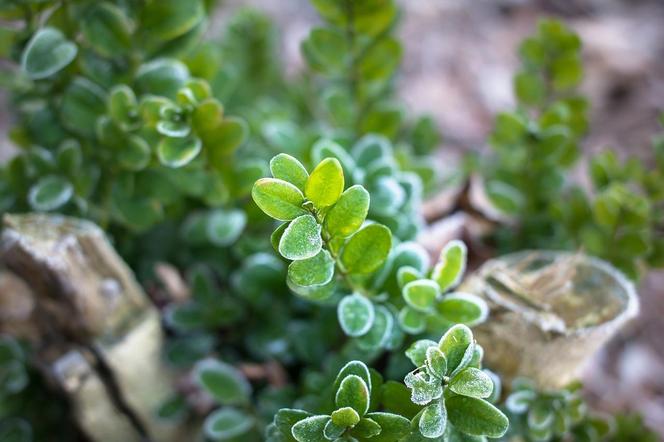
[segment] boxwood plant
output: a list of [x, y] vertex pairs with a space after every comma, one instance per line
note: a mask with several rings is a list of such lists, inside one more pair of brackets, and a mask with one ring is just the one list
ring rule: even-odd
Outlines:
[[[424, 224], [419, 209], [422, 198], [439, 182], [430, 154], [442, 139], [431, 117], [411, 117], [395, 97], [394, 82], [403, 50], [394, 33], [400, 15], [394, 0], [310, 0], [322, 20], [301, 43], [306, 66], [291, 79], [283, 73], [270, 19], [255, 11], [241, 10], [217, 38], [205, 33], [214, 0], [179, 0], [0, 1], [0, 18], [12, 25], [0, 31], [0, 56], [7, 59], [0, 81], [9, 90], [14, 122], [9, 136], [19, 151], [0, 169], [0, 212], [55, 212], [91, 219], [102, 226], [162, 312], [166, 336], [163, 360], [180, 375], [176, 393], [156, 411], [159, 418], [194, 427], [192, 438], [219, 441], [479, 441], [504, 436], [510, 423], [495, 405], [501, 395], [499, 377], [481, 366], [483, 351], [469, 328], [488, 320], [487, 306], [478, 296], [456, 290], [466, 269], [467, 250], [463, 241], [450, 241], [432, 263], [424, 248], [413, 241]], [[581, 70], [578, 38], [558, 22], [546, 21], [522, 47], [523, 65], [515, 83], [520, 108], [499, 116], [491, 140], [496, 155], [483, 169], [488, 193], [496, 205], [521, 221], [516, 235], [502, 228], [497, 238], [509, 248], [549, 246], [552, 237], [569, 247], [584, 243], [589, 250], [627, 268], [636, 258], [655, 263], [661, 204], [661, 140], [656, 143], [658, 171], [620, 163], [609, 155], [595, 158], [591, 171], [598, 194], [562, 208], [563, 177], [578, 155], [578, 144], [586, 128], [586, 102], [575, 93]], [[47, 397], [28, 346], [4, 335], [0, 340], [0, 440], [78, 440], [62, 398]], [[624, 245], [614, 252], [592, 247], [608, 237]], [[166, 281], [181, 277], [186, 293], [174, 294]], [[626, 198], [633, 185], [645, 191], [643, 198]], [[524, 437], [532, 437], [532, 428], [513, 426]]]
[[664, 264], [661, 217], [664, 182], [661, 135], [653, 139], [653, 156], [656, 160], [650, 165], [635, 158], [622, 161], [614, 151], [606, 150], [589, 159], [588, 174], [593, 187], [590, 192], [571, 182], [570, 174], [580, 155], [580, 145], [583, 136], [588, 130], [588, 101], [576, 91], [582, 79], [581, 42], [575, 33], [558, 21], [542, 20], [536, 34], [524, 40], [520, 47], [521, 68], [514, 78], [514, 92], [518, 103], [516, 111], [498, 113], [489, 142], [494, 152], [482, 161], [481, 171], [487, 194], [496, 207], [516, 221], [516, 226], [509, 224], [499, 228], [494, 238], [500, 250], [515, 250], [535, 247], [581, 249], [611, 262], [633, 279], [638, 279], [647, 267], [658, 267]]

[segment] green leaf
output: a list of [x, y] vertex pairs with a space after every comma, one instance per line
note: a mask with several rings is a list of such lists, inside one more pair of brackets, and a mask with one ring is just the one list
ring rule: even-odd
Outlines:
[[181, 62], [174, 59], [162, 58], [151, 61], [140, 66], [136, 75], [135, 84], [138, 91], [142, 94], [151, 94], [170, 98], [174, 98], [177, 92], [186, 82], [189, 78], [189, 72], [186, 66]]
[[354, 233], [361, 227], [365, 220], [368, 212], [370, 201], [369, 193], [360, 185], [354, 185], [342, 193], [339, 199], [330, 210], [325, 217], [324, 223], [326, 229], [331, 236], [347, 237]]
[[388, 309], [381, 305], [375, 308], [374, 322], [368, 332], [357, 339], [356, 342], [359, 348], [365, 350], [369, 351], [384, 347], [392, 334], [394, 323], [394, 318]]
[[502, 437], [506, 432], [509, 426], [509, 422], [506, 416], [498, 409], [489, 403], [483, 400], [475, 398], [463, 396], [453, 396], [445, 400], [449, 420], [456, 429], [467, 434], [477, 436], [485, 436], [493, 438]]
[[351, 429], [351, 436], [358, 438], [371, 438], [373, 441], [373, 437], [380, 434], [382, 430], [381, 426], [377, 422], [372, 419], [368, 418], [363, 418], [356, 426]]
[[338, 303], [338, 318], [341, 328], [347, 336], [357, 337], [366, 334], [370, 329], [373, 324], [375, 316], [375, 312], [373, 304], [368, 298], [359, 294], [352, 294], [345, 297]]
[[279, 243], [279, 252], [284, 258], [292, 260], [301, 260], [314, 257], [322, 250], [321, 226], [312, 215], [306, 214], [298, 217], [293, 220], [284, 231]]
[[337, 202], [344, 188], [344, 177], [341, 165], [337, 159], [333, 158], [326, 158], [316, 167], [307, 180], [305, 187], [305, 195], [318, 209], [330, 206]]
[[205, 359], [198, 362], [194, 368], [194, 376], [198, 384], [214, 398], [219, 403], [223, 405], [240, 405], [248, 403], [251, 393], [251, 386], [242, 374], [236, 369], [230, 365], [213, 359]]
[[204, 425], [204, 432], [207, 437], [215, 441], [221, 441], [230, 440], [248, 432], [254, 425], [253, 418], [243, 411], [230, 407], [226, 407], [218, 410], [210, 414], [206, 419]]
[[167, 167], [176, 168], [182, 167], [190, 163], [200, 152], [202, 147], [201, 140], [194, 136], [181, 138], [169, 137], [164, 137], [159, 143], [157, 147], [157, 152], [160, 162]]
[[96, 84], [85, 78], [81, 77], [76, 77], [67, 87], [63, 95], [60, 110], [60, 118], [63, 125], [75, 133], [91, 139], [94, 135], [98, 117], [106, 112], [106, 95], [103, 89]]
[[446, 245], [441, 252], [438, 264], [433, 268], [432, 277], [438, 284], [442, 293], [458, 285], [465, 271], [467, 258], [467, 246], [461, 241], [453, 240]]
[[302, 287], [326, 284], [331, 281], [334, 275], [335, 263], [329, 252], [325, 250], [321, 250], [318, 254], [310, 258], [301, 260], [293, 261], [288, 268], [288, 276], [292, 282]]
[[408, 373], [404, 379], [404, 382], [407, 387], [411, 389], [411, 401], [416, 404], [421, 405], [426, 405], [433, 401], [441, 398], [443, 394], [443, 387], [440, 379], [428, 376], [428, 375], [421, 371], [415, 370], [415, 371]]
[[330, 417], [325, 415], [319, 415], [315, 416], [312, 416], [299, 421], [292, 427], [291, 434], [298, 442], [323, 442], [326, 440], [323, 435], [323, 432], [326, 425], [330, 420]]
[[429, 373], [439, 378], [443, 378], [447, 371], [447, 361], [443, 353], [435, 346], [431, 346], [426, 349], [426, 367]]
[[461, 323], [471, 327], [485, 321], [488, 316], [489, 312], [488, 306], [484, 300], [477, 296], [472, 294], [459, 292], [454, 292], [446, 295], [440, 303], [435, 307], [438, 313], [447, 320], [453, 323]]
[[334, 421], [330, 420], [326, 423], [323, 433], [325, 439], [330, 440], [337, 440], [346, 431], [346, 427], [338, 425]]
[[405, 354], [416, 367], [420, 367], [425, 365], [426, 361], [426, 355], [428, 348], [432, 347], [436, 347], [439, 345], [434, 341], [426, 339], [415, 341], [406, 351]]
[[447, 413], [444, 402], [442, 400], [438, 400], [426, 407], [423, 411], [418, 423], [418, 427], [422, 435], [427, 438], [437, 438], [442, 436], [445, 431], [447, 423]]
[[360, 416], [357, 411], [350, 407], [345, 407], [335, 410], [331, 415], [331, 420], [338, 426], [345, 428], [353, 426], [360, 421]]
[[381, 427], [381, 432], [372, 438], [372, 442], [393, 442], [399, 440], [410, 432], [410, 421], [404, 417], [397, 414], [382, 412], [374, 412], [366, 415], [366, 418], [372, 419], [374, 421]]
[[207, 236], [212, 244], [223, 247], [232, 244], [239, 238], [245, 227], [247, 220], [246, 214], [241, 210], [237, 209], [229, 210], [218, 209], [210, 213], [207, 220]]
[[146, 30], [153, 39], [157, 41], [164, 41], [172, 39], [182, 35], [196, 26], [205, 16], [205, 9], [202, 1], [198, 0], [190, 0], [186, 1], [176, 0], [161, 0], [157, 2], [148, 2], [142, 11], [141, 21], [142, 28]]
[[316, 28], [312, 29], [307, 39], [303, 42], [301, 47], [303, 54], [311, 67], [316, 70], [329, 73], [340, 71], [345, 65], [345, 61], [348, 57], [347, 40], [343, 33], [332, 28]]
[[280, 179], [288, 182], [294, 185], [302, 191], [304, 191], [309, 175], [303, 165], [296, 158], [284, 153], [274, 156], [270, 162], [270, 169], [274, 178]]
[[491, 394], [493, 390], [493, 383], [490, 377], [486, 373], [476, 368], [470, 367], [462, 370], [453, 377], [449, 384], [449, 388], [454, 392], [460, 395], [478, 398], [488, 398]]
[[105, 57], [115, 57], [124, 53], [131, 46], [131, 39], [132, 25], [129, 19], [121, 9], [109, 2], [104, 2], [92, 5], [81, 22], [81, 31], [85, 39], [96, 52]]
[[437, 283], [433, 281], [425, 279], [413, 281], [405, 285], [403, 289], [403, 297], [407, 304], [414, 309], [422, 312], [426, 312], [431, 310], [439, 293], [439, 287]]
[[301, 207], [304, 202], [304, 197], [301, 191], [295, 186], [283, 180], [271, 178], [262, 178], [255, 183], [252, 190], [252, 195], [253, 199], [260, 209], [269, 216], [278, 220], [285, 221], [289, 221], [307, 213], [306, 210]]
[[355, 375], [360, 377], [365, 383], [369, 388], [369, 390], [372, 390], [372, 386], [371, 375], [369, 370], [365, 363], [361, 361], [354, 360], [349, 362], [343, 367], [339, 371], [335, 380], [333, 387], [334, 391], [338, 390], [340, 386], [342, 381], [349, 375]]
[[520, 102], [529, 105], [536, 105], [541, 104], [545, 97], [546, 93], [546, 85], [543, 79], [537, 74], [529, 72], [521, 72], [514, 77], [514, 87], [515, 93]]
[[473, 346], [474, 341], [472, 332], [466, 325], [458, 324], [449, 329], [443, 336], [439, 343], [439, 349], [443, 352], [446, 357], [448, 365], [448, 373], [452, 373], [460, 366], [461, 366], [467, 355], [469, 347]]
[[108, 100], [108, 111], [113, 121], [124, 129], [130, 129], [133, 121], [138, 115], [138, 103], [135, 95], [132, 89], [123, 84], [119, 84], [111, 89]]
[[351, 374], [345, 377], [342, 381], [335, 395], [335, 403], [338, 408], [347, 407], [352, 407], [360, 416], [364, 416], [367, 412], [369, 408], [370, 396], [369, 388], [363, 379], [356, 375]]
[[58, 72], [71, 63], [76, 57], [78, 50], [76, 45], [70, 41], [57, 29], [49, 27], [45, 27], [36, 32], [26, 46], [22, 55], [21, 62], [21, 69], [33, 80], [43, 79], [51, 76]]
[[493, 180], [486, 182], [485, 187], [488, 196], [496, 207], [500, 210], [508, 214], [512, 214], [518, 212], [523, 206], [525, 202], [525, 199], [522, 193], [515, 187], [503, 181]]
[[418, 311], [408, 306], [404, 306], [399, 312], [398, 317], [399, 324], [403, 331], [409, 334], [418, 334], [424, 331], [426, 327], [426, 314]]
[[246, 139], [248, 135], [248, 128], [246, 122], [240, 118], [228, 117], [219, 123], [211, 130], [200, 133], [207, 151], [210, 163], [219, 169], [223, 167], [229, 161], [228, 156], [234, 152]]
[[67, 180], [59, 176], [51, 175], [42, 178], [30, 188], [28, 200], [32, 209], [39, 211], [49, 211], [58, 209], [70, 201], [73, 195], [73, 185]]
[[521, 414], [526, 412], [529, 408], [532, 402], [536, 397], [535, 391], [530, 390], [519, 390], [509, 395], [505, 403], [507, 409], [512, 413], [517, 414]]
[[274, 417], [274, 423], [279, 429], [281, 431], [286, 434], [291, 434], [291, 430], [294, 425], [298, 422], [313, 415], [303, 410], [295, 409], [283, 408], [278, 410]]
[[397, 273], [397, 281], [399, 285], [402, 289], [407, 284], [411, 282], [422, 278], [422, 276], [418, 269], [411, 266], [403, 266], [398, 268]]
[[379, 224], [370, 224], [358, 231], [351, 237], [342, 250], [340, 259], [347, 272], [363, 274], [370, 273], [378, 269], [386, 260], [391, 248], [391, 231], [386, 227]]
[[400, 43], [395, 38], [389, 37], [380, 39], [376, 44], [372, 44], [361, 59], [358, 68], [359, 74], [364, 80], [371, 81], [384, 81], [390, 78], [398, 66], [402, 55], [402, 48]]

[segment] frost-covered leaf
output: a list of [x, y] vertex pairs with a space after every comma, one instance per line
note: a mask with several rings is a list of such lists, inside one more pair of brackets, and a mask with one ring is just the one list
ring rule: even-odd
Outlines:
[[370, 437], [373, 441], [374, 436], [379, 435], [382, 431], [381, 426], [374, 420], [366, 417], [361, 419], [359, 423], [351, 430], [351, 436], [364, 439], [365, 438], [369, 439]]
[[240, 405], [248, 402], [251, 391], [251, 386], [243, 375], [236, 369], [230, 365], [213, 359], [204, 359], [196, 364], [194, 370], [196, 382], [218, 402], [225, 405]]
[[441, 398], [443, 391], [441, 379], [429, 377], [426, 373], [416, 370], [407, 374], [404, 380], [406, 386], [411, 389], [411, 401], [416, 404], [421, 405], [425, 405], [434, 400]]
[[441, 302], [436, 305], [436, 311], [445, 319], [453, 323], [460, 323], [471, 327], [485, 321], [488, 316], [489, 312], [488, 306], [484, 300], [477, 296], [472, 294], [459, 292], [454, 292], [446, 295]]
[[439, 260], [432, 273], [432, 277], [439, 285], [442, 293], [455, 287], [461, 280], [465, 271], [467, 258], [467, 247], [462, 241], [454, 240], [448, 243], [441, 252]]
[[338, 390], [342, 381], [349, 375], [355, 375], [361, 378], [366, 384], [369, 388], [370, 391], [373, 388], [371, 378], [371, 374], [369, 369], [364, 362], [356, 360], [348, 362], [344, 367], [342, 367], [339, 371], [335, 380], [334, 387], [334, 391]]
[[21, 62], [21, 66], [24, 72], [32, 79], [41, 79], [49, 77], [61, 70], [72, 62], [76, 57], [78, 50], [76, 44], [70, 41], [57, 29], [49, 27], [45, 27], [36, 32], [26, 46], [22, 55]]
[[301, 260], [314, 257], [320, 252], [322, 248], [321, 227], [312, 215], [306, 214], [298, 217], [293, 220], [284, 231], [279, 243], [279, 252], [284, 258], [292, 260]]
[[426, 359], [427, 349], [431, 347], [438, 347], [438, 343], [431, 340], [423, 339], [415, 342], [406, 350], [405, 354], [417, 368], [425, 365]]
[[354, 185], [342, 193], [339, 199], [330, 210], [325, 217], [325, 227], [331, 236], [335, 236], [348, 237], [357, 231], [362, 225], [366, 218], [369, 207], [369, 194], [361, 185]]
[[465, 396], [452, 396], [445, 400], [449, 421], [453, 424], [455, 428], [470, 435], [479, 436], [485, 436], [495, 438], [502, 437], [506, 432], [509, 426], [509, 422], [506, 416], [497, 408], [484, 400]]
[[292, 282], [302, 287], [326, 284], [331, 281], [334, 275], [335, 264], [333, 259], [327, 250], [321, 250], [318, 254], [310, 258], [294, 261], [288, 266], [288, 276]]
[[400, 326], [403, 331], [409, 334], [418, 334], [423, 332], [426, 328], [426, 314], [418, 311], [408, 306], [404, 306], [399, 312], [398, 317], [398, 321]]
[[342, 250], [340, 259], [343, 265], [348, 272], [362, 274], [371, 273], [380, 267], [387, 258], [391, 248], [391, 231], [385, 226], [378, 224], [370, 224], [353, 234], [348, 241]]
[[[458, 324], [451, 328], [444, 334], [439, 343], [439, 347], [446, 357], [448, 365], [448, 373], [454, 372], [462, 363], [467, 355], [467, 352], [474, 342], [472, 332], [466, 325]], [[471, 350], [471, 358], [472, 356], [472, 347]], [[466, 362], [469, 363], [470, 359]]]
[[488, 398], [491, 394], [493, 390], [493, 383], [490, 377], [480, 369], [469, 367], [462, 370], [458, 373], [450, 380], [449, 387], [452, 391], [460, 395], [478, 398]]
[[402, 288], [407, 284], [411, 282], [422, 278], [421, 273], [415, 268], [411, 266], [403, 266], [398, 268], [397, 273], [397, 281], [400, 287]]
[[271, 159], [270, 164], [270, 170], [274, 178], [280, 179], [288, 182], [294, 185], [302, 191], [304, 191], [309, 174], [301, 163], [293, 157], [285, 153], [281, 153]]
[[418, 423], [418, 427], [422, 435], [427, 438], [437, 438], [442, 436], [445, 431], [447, 423], [447, 413], [445, 407], [444, 401], [440, 400], [437, 400], [426, 407], [423, 411]]
[[373, 323], [368, 332], [356, 339], [357, 346], [363, 349], [369, 351], [384, 347], [387, 343], [392, 334], [394, 323], [394, 318], [390, 311], [385, 307], [381, 305], [375, 307], [375, 315]]
[[404, 417], [397, 414], [382, 412], [374, 412], [366, 415], [366, 418], [372, 419], [374, 421], [381, 427], [381, 432], [372, 438], [372, 442], [392, 442], [398, 440], [408, 434], [410, 430], [410, 421]]
[[54, 175], [50, 175], [42, 178], [30, 188], [28, 199], [30, 205], [34, 210], [41, 211], [49, 211], [57, 209], [68, 203], [73, 196], [74, 189], [72, 185], [69, 181], [62, 177]]
[[230, 440], [248, 432], [254, 425], [254, 419], [243, 411], [231, 407], [227, 407], [218, 410], [210, 414], [206, 419], [204, 425], [204, 431], [206, 436], [215, 441], [221, 441]]
[[306, 210], [301, 207], [304, 201], [304, 197], [302, 193], [296, 186], [280, 179], [268, 178], [262, 178], [255, 183], [252, 190], [252, 196], [259, 208], [269, 216], [278, 220], [285, 221], [289, 221], [299, 216], [306, 214]]
[[349, 336], [356, 337], [364, 335], [369, 331], [373, 324], [375, 316], [375, 311], [373, 303], [367, 298], [359, 294], [352, 294], [345, 297], [338, 303], [338, 317], [340, 325], [345, 334]]
[[403, 288], [403, 297], [407, 304], [414, 309], [422, 312], [426, 312], [431, 310], [439, 293], [438, 283], [425, 279], [408, 282]]
[[426, 357], [425, 364], [429, 373], [437, 377], [442, 379], [445, 375], [447, 371], [447, 361], [443, 353], [435, 346], [431, 346], [426, 349]]
[[237, 209], [226, 210], [218, 209], [209, 214], [207, 221], [207, 236], [211, 243], [218, 246], [227, 246], [235, 242], [243, 231], [246, 224], [246, 215], [244, 211]]
[[506, 401], [506, 407], [511, 413], [520, 414], [525, 413], [529, 409], [531, 402], [535, 399], [536, 395], [534, 391], [530, 390], [520, 390], [513, 393], [509, 395]]
[[341, 165], [337, 159], [333, 158], [326, 158], [316, 166], [308, 178], [305, 187], [305, 196], [319, 209], [333, 205], [337, 202], [344, 189], [344, 177]]
[[200, 153], [202, 146], [201, 140], [195, 136], [183, 137], [175, 137], [167, 136], [162, 139], [157, 146], [157, 152], [159, 160], [163, 165], [174, 168], [182, 167], [188, 164]]
[[360, 421], [360, 416], [356, 410], [351, 407], [348, 406], [337, 409], [331, 415], [332, 422], [338, 426], [343, 428], [350, 427], [356, 424]]
[[351, 407], [362, 417], [369, 410], [370, 396], [370, 392], [369, 388], [363, 379], [356, 375], [351, 374], [347, 376], [342, 380], [338, 389], [335, 395], [335, 403], [338, 408]]
[[292, 436], [299, 442], [323, 442], [325, 439], [323, 433], [326, 425], [330, 420], [330, 416], [324, 415], [315, 415], [317, 416], [312, 416], [299, 421], [293, 425], [291, 432]]

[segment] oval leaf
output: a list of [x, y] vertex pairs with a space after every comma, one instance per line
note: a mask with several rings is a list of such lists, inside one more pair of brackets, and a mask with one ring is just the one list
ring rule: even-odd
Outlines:
[[373, 324], [375, 316], [375, 312], [373, 304], [368, 298], [359, 294], [345, 296], [338, 304], [338, 317], [340, 325], [346, 335], [354, 337], [362, 336], [368, 332]]
[[341, 165], [336, 158], [327, 158], [320, 162], [311, 174], [308, 179], [305, 186], [305, 195], [318, 209], [330, 206], [336, 203], [344, 189], [344, 177]]
[[157, 151], [160, 162], [164, 165], [168, 167], [176, 168], [184, 166], [191, 162], [197, 156], [201, 150], [202, 145], [200, 140], [196, 137], [188, 137], [182, 138], [166, 137], [161, 140], [157, 147]]
[[335, 403], [338, 408], [349, 407], [353, 409], [362, 417], [368, 411], [370, 399], [370, 392], [366, 383], [358, 375], [347, 375], [341, 382], [335, 396]]
[[410, 282], [403, 287], [403, 297], [407, 304], [414, 309], [422, 312], [426, 312], [431, 310], [439, 293], [439, 288], [437, 283], [430, 280], [423, 279]]
[[385, 226], [378, 224], [370, 224], [357, 232], [351, 237], [344, 247], [341, 254], [341, 261], [346, 270], [351, 273], [357, 273], [364, 274], [373, 272], [380, 267], [387, 258], [390, 252], [392, 239], [390, 230]]
[[66, 38], [58, 29], [47, 27], [37, 31], [27, 45], [22, 55], [21, 66], [24, 72], [32, 79], [41, 79], [46, 78], [56, 73], [71, 63], [77, 55], [77, 46]]
[[489, 310], [485, 301], [476, 295], [466, 293], [456, 292], [446, 295], [444, 299], [435, 307], [439, 314], [452, 323], [461, 323], [471, 327], [485, 321], [489, 314]]
[[470, 367], [462, 370], [453, 377], [449, 384], [449, 388], [454, 392], [460, 395], [478, 398], [488, 398], [493, 393], [493, 383], [490, 377], [486, 373], [476, 368]]
[[247, 404], [251, 392], [251, 386], [243, 375], [236, 369], [230, 365], [213, 359], [204, 359], [196, 364], [194, 371], [194, 376], [198, 384], [214, 398], [220, 404], [226, 405]]
[[63, 178], [58, 176], [47, 176], [40, 179], [36, 184], [31, 187], [28, 197], [30, 205], [34, 210], [43, 211], [49, 211], [57, 209], [61, 207], [69, 201], [73, 195], [73, 187], [70, 182]]
[[435, 266], [431, 277], [438, 283], [442, 292], [444, 292], [458, 285], [465, 271], [467, 258], [467, 247], [462, 241], [454, 240], [447, 244], [441, 252], [439, 263]]
[[320, 252], [322, 248], [321, 227], [312, 215], [307, 214], [298, 217], [291, 222], [285, 230], [279, 242], [279, 252], [284, 258], [292, 260], [301, 260], [314, 257]]
[[427, 438], [437, 438], [442, 436], [445, 431], [447, 423], [447, 415], [445, 406], [443, 401], [439, 400], [429, 405], [424, 409], [419, 421], [418, 427], [422, 435]]
[[347, 237], [354, 233], [361, 227], [365, 220], [368, 212], [370, 201], [369, 193], [361, 185], [354, 185], [341, 194], [340, 198], [328, 213], [325, 218], [325, 227], [331, 236]]
[[454, 396], [449, 398], [445, 401], [449, 419], [453, 426], [461, 432], [476, 436], [485, 436], [493, 438], [502, 437], [506, 432], [509, 426], [508, 418], [498, 409], [491, 404], [481, 399], [463, 396]]
[[306, 214], [306, 210], [301, 207], [304, 201], [304, 196], [297, 187], [283, 180], [271, 178], [262, 178], [255, 182], [252, 191], [252, 198], [259, 208], [269, 216], [278, 220], [285, 221], [289, 221], [299, 216]]
[[439, 343], [439, 348], [446, 357], [448, 365], [448, 373], [453, 372], [462, 362], [466, 354], [468, 349], [474, 342], [472, 332], [466, 325], [458, 324], [449, 329], [443, 336]]
[[284, 153], [282, 153], [272, 158], [270, 162], [270, 170], [274, 178], [282, 179], [294, 185], [304, 192], [304, 190], [309, 174], [301, 163], [293, 157]]
[[313, 257], [303, 260], [293, 261], [288, 268], [288, 276], [292, 282], [302, 287], [326, 284], [331, 281], [334, 275], [335, 263], [329, 252], [325, 250], [321, 250], [318, 254]]
[[247, 432], [253, 427], [254, 423], [253, 419], [244, 412], [231, 407], [227, 407], [218, 410], [210, 414], [206, 419], [204, 425], [204, 431], [206, 436], [216, 441], [228, 440], [241, 435]]

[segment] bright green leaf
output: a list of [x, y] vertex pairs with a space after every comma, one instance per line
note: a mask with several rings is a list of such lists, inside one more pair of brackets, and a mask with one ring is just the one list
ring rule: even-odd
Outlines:
[[414, 309], [422, 312], [426, 312], [431, 310], [439, 293], [439, 287], [437, 283], [433, 281], [425, 279], [413, 281], [405, 285], [403, 289], [403, 297], [407, 304]]
[[160, 161], [164, 166], [175, 168], [182, 167], [188, 164], [200, 153], [202, 145], [200, 139], [196, 137], [186, 137], [182, 138], [164, 137], [159, 143], [157, 147], [157, 153]]
[[342, 193], [339, 199], [330, 210], [325, 217], [325, 225], [326, 229], [331, 236], [335, 236], [348, 237], [359, 229], [365, 220], [369, 209], [370, 197], [368, 192], [361, 185], [354, 185]]
[[370, 224], [355, 233], [349, 240], [343, 248], [340, 259], [347, 272], [364, 274], [374, 272], [386, 260], [391, 248], [391, 231], [386, 227], [379, 224]]
[[303, 192], [309, 175], [303, 165], [296, 158], [284, 153], [282, 153], [272, 158], [270, 162], [270, 169], [274, 178], [280, 179], [288, 182], [296, 186]]
[[491, 394], [493, 390], [493, 383], [490, 377], [486, 373], [476, 368], [470, 367], [462, 370], [453, 377], [449, 384], [449, 388], [454, 392], [460, 395], [478, 398], [488, 398]]
[[338, 160], [334, 158], [326, 158], [316, 167], [307, 180], [305, 187], [305, 195], [318, 209], [330, 206], [337, 202], [344, 188], [344, 177], [342, 168]]
[[467, 255], [467, 246], [461, 241], [453, 240], [446, 245], [441, 252], [438, 264], [433, 268], [432, 277], [438, 284], [442, 293], [456, 286], [460, 282], [466, 267]]
[[253, 199], [260, 209], [269, 216], [278, 220], [285, 221], [289, 221], [307, 213], [306, 210], [301, 207], [304, 201], [304, 197], [301, 191], [295, 186], [285, 181], [272, 178], [262, 178], [255, 183], [252, 190], [252, 195]]
[[335, 263], [328, 251], [324, 250], [320, 250], [318, 254], [310, 258], [294, 261], [288, 266], [288, 275], [291, 281], [300, 286], [304, 287], [309, 286], [326, 284], [331, 281], [334, 275]]
[[335, 403], [338, 408], [347, 407], [352, 407], [360, 416], [364, 416], [369, 409], [370, 395], [369, 388], [362, 378], [352, 374], [345, 377], [342, 381], [335, 395]]
[[446, 407], [448, 412], [448, 418], [455, 428], [470, 435], [481, 436], [485, 436], [495, 438], [502, 437], [506, 432], [509, 426], [509, 422], [506, 416], [498, 409], [489, 403], [483, 400], [475, 398], [463, 396], [453, 396], [445, 400]]

